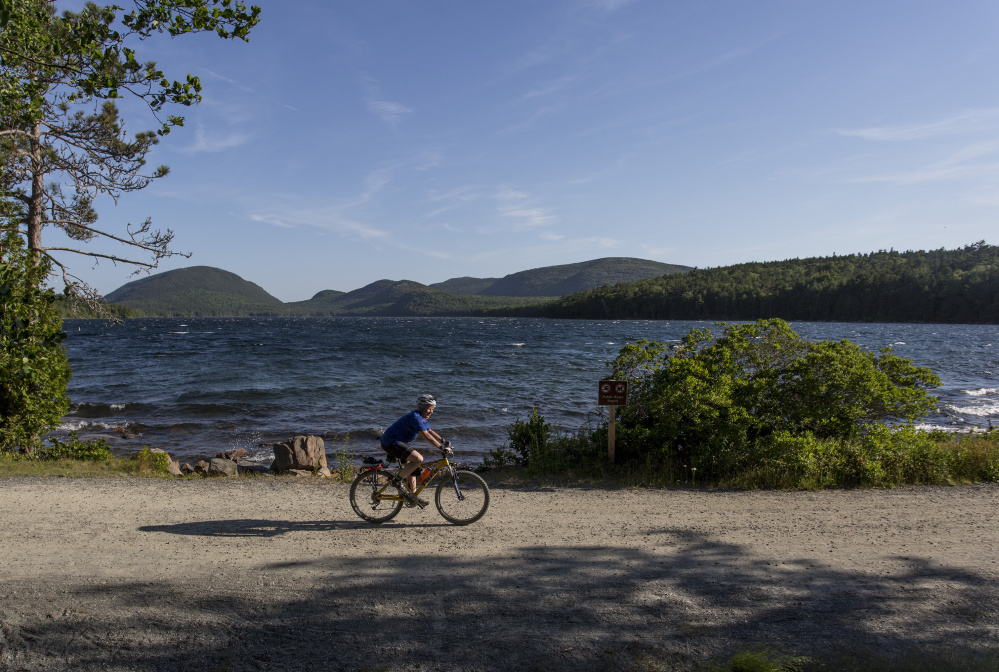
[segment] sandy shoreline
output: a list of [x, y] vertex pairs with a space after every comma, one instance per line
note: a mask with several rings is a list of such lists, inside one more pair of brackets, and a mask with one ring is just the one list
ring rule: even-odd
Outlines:
[[181, 481], [142, 479], [0, 479], [0, 670], [371, 669], [412, 670], [599, 669], [646, 654], [683, 668], [754, 642], [783, 643], [799, 655], [847, 645], [882, 650], [941, 645], [988, 652], [999, 648], [999, 485], [791, 493], [497, 488], [485, 519], [464, 529], [449, 525], [433, 510], [404, 510], [395, 522], [379, 527], [359, 521], [349, 507], [346, 484], [285, 479]]

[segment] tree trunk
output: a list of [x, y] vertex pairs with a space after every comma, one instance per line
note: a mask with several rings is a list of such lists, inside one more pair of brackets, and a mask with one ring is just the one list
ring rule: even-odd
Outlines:
[[32, 252], [36, 264], [40, 262], [42, 242], [41, 237], [43, 222], [44, 196], [44, 173], [42, 164], [41, 129], [40, 123], [36, 123], [32, 129], [31, 142], [32, 185], [27, 220], [27, 241], [28, 247]]

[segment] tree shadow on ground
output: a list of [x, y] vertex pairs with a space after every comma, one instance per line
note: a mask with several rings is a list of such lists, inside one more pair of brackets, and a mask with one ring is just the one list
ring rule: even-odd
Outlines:
[[[295, 558], [257, 568], [262, 576], [291, 569], [308, 578], [270, 589], [216, 577], [184, 587], [161, 581], [35, 588], [30, 604], [75, 602], [89, 607], [50, 615], [6, 605], [2, 635], [8, 669], [39, 669], [60, 660], [73, 669], [224, 670], [624, 670], [635, 650], [653, 656], [662, 669], [693, 669], [695, 663], [756, 642], [780, 645], [799, 654], [818, 654], [831, 646], [896, 652], [940, 644], [980, 651], [996, 646], [997, 587], [978, 573], [917, 558], [899, 559], [894, 573], [878, 576], [836, 569], [803, 559], [763, 557], [709, 535], [677, 529], [655, 530], [660, 548], [527, 546], [494, 556], [395, 554], [388, 556]], [[303, 530], [337, 532], [356, 524], [246, 520], [143, 527], [141, 531], [212, 536], [270, 536]]]

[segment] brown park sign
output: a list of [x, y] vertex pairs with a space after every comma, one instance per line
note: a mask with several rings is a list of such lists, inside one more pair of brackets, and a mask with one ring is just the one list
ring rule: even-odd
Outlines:
[[627, 404], [627, 381], [605, 380], [600, 380], [598, 386], [598, 405], [608, 405], [619, 406]]

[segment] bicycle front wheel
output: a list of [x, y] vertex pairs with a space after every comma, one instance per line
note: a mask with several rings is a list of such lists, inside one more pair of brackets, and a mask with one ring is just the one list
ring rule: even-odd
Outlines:
[[379, 470], [364, 471], [354, 479], [350, 489], [350, 503], [355, 512], [363, 519], [373, 523], [380, 523], [387, 522], [398, 514], [404, 503], [400, 500], [396, 501], [380, 499], [381, 495], [393, 495], [398, 494], [397, 490], [390, 485], [390, 477], [386, 472]]
[[490, 499], [490, 491], [485, 481], [476, 473], [463, 470], [455, 470], [453, 479], [446, 473], [437, 488], [435, 496], [435, 503], [439, 512], [445, 520], [456, 525], [467, 525], [480, 519], [487, 510]]

